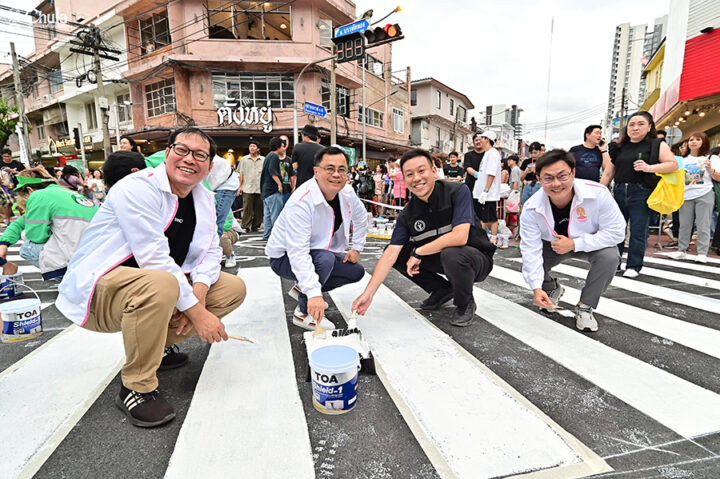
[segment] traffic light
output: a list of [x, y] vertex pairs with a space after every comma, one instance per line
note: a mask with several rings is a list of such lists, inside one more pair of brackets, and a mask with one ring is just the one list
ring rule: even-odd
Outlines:
[[79, 130], [78, 128], [73, 128], [73, 132], [75, 148], [80, 150], [82, 145]]
[[365, 52], [365, 48], [363, 36], [361, 33], [356, 33], [350, 35], [334, 38], [333, 41], [337, 47], [337, 63], [341, 63], [356, 60], [362, 58]]
[[370, 48], [392, 42], [404, 38], [400, 26], [397, 24], [388, 24], [383, 27], [377, 27], [373, 29], [369, 29], [365, 32], [366, 48]]

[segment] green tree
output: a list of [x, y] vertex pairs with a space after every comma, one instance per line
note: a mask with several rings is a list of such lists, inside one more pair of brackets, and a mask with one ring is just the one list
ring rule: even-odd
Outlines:
[[6, 99], [0, 96], [0, 148], [4, 148], [10, 135], [14, 133], [19, 119], [18, 115], [18, 108], [15, 106], [10, 106]]

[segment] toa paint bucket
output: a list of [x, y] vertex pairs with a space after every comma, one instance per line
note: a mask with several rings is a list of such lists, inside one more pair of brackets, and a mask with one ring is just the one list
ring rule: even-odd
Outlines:
[[0, 315], [2, 319], [2, 332], [0, 336], [0, 341], [5, 343], [10, 342], [16, 342], [34, 338], [42, 334], [41, 300], [34, 298], [27, 298], [4, 303], [0, 303]]
[[12, 299], [19, 297], [23, 294], [21, 289], [24, 285], [23, 276], [22, 272], [19, 271], [12, 275], [0, 275], [0, 299]]
[[358, 373], [360, 364], [357, 351], [347, 346], [339, 345], [327, 345], [314, 350], [310, 356], [309, 362], [311, 371], [314, 408], [322, 413], [335, 415], [345, 413], [351, 410], [357, 403]]

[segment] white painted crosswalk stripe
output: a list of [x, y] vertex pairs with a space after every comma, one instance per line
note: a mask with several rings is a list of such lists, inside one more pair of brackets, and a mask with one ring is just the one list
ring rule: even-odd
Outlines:
[[[654, 264], [687, 270], [695, 272], [702, 272], [720, 275], [720, 267], [709, 264], [701, 264], [691, 261], [683, 261], [646, 256], [643, 261], [648, 264]], [[643, 266], [642, 273], [645, 269]]]
[[[707, 257], [707, 263], [712, 264], [719, 264], [720, 266], [720, 258]], [[658, 252], [657, 255], [668, 256], [675, 253], [673, 252]], [[696, 256], [694, 255], [688, 254], [687, 257], [688, 259], [684, 261], [693, 261]]]
[[[438, 471], [460, 478], [495, 477], [553, 468], [558, 469], [548, 473], [563, 478], [563, 469], [571, 468], [586, 474], [597, 473], [608, 468], [600, 459], [561, 429], [445, 334], [431, 324], [383, 285], [378, 291], [366, 316], [359, 319], [358, 324], [374, 353], [385, 385]], [[331, 296], [341, 311], [349, 311], [352, 302], [362, 291], [369, 278], [367, 273], [363, 281], [332, 291]]]
[[475, 287], [474, 292], [475, 301], [479, 305], [477, 314], [495, 326], [649, 416], [684, 437], [693, 437], [720, 431], [720, 395], [692, 383], [607, 346], [506, 299]]
[[72, 326], [0, 374], [0, 472], [0, 477], [7, 478], [32, 476], [92, 404], [119, 370], [124, 358], [121, 334], [100, 334]]
[[[692, 307], [713, 313], [720, 311], [720, 300], [713, 298], [643, 282], [642, 280], [634, 280], [616, 276], [612, 281], [611, 286], [616, 287], [636, 293], [658, 298], [688, 307]], [[552, 271], [583, 279], [587, 277], [588, 270], [566, 264], [562, 264], [553, 268]], [[520, 258], [513, 258], [512, 261], [521, 262]]]
[[228, 333], [255, 338], [258, 344], [232, 341], [212, 345], [196, 388], [190, 408], [181, 430], [166, 473], [167, 478], [223, 477], [306, 478], [314, 477], [312, 454], [303, 408], [298, 392], [285, 315], [280, 279], [268, 268], [250, 268], [239, 271], [247, 286], [247, 298], [244, 304], [223, 319]]
[[[596, 312], [615, 320], [678, 343], [720, 359], [720, 330], [710, 328], [677, 319], [603, 297], [599, 303]], [[496, 265], [491, 273], [491, 277], [529, 289], [523, 278], [521, 273]], [[581, 290], [563, 284], [565, 291], [562, 301], [574, 306], [579, 302]], [[566, 311], [566, 316], [575, 316], [571, 311]], [[528, 299], [532, 298], [529, 292]]]

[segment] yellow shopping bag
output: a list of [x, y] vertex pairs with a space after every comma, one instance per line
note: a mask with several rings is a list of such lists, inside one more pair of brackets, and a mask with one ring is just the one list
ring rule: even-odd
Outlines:
[[649, 197], [647, 201], [649, 208], [664, 215], [677, 211], [682, 205], [684, 201], [685, 169], [679, 169], [678, 171], [667, 173], [655, 173], [661, 177], [656, 187]]

